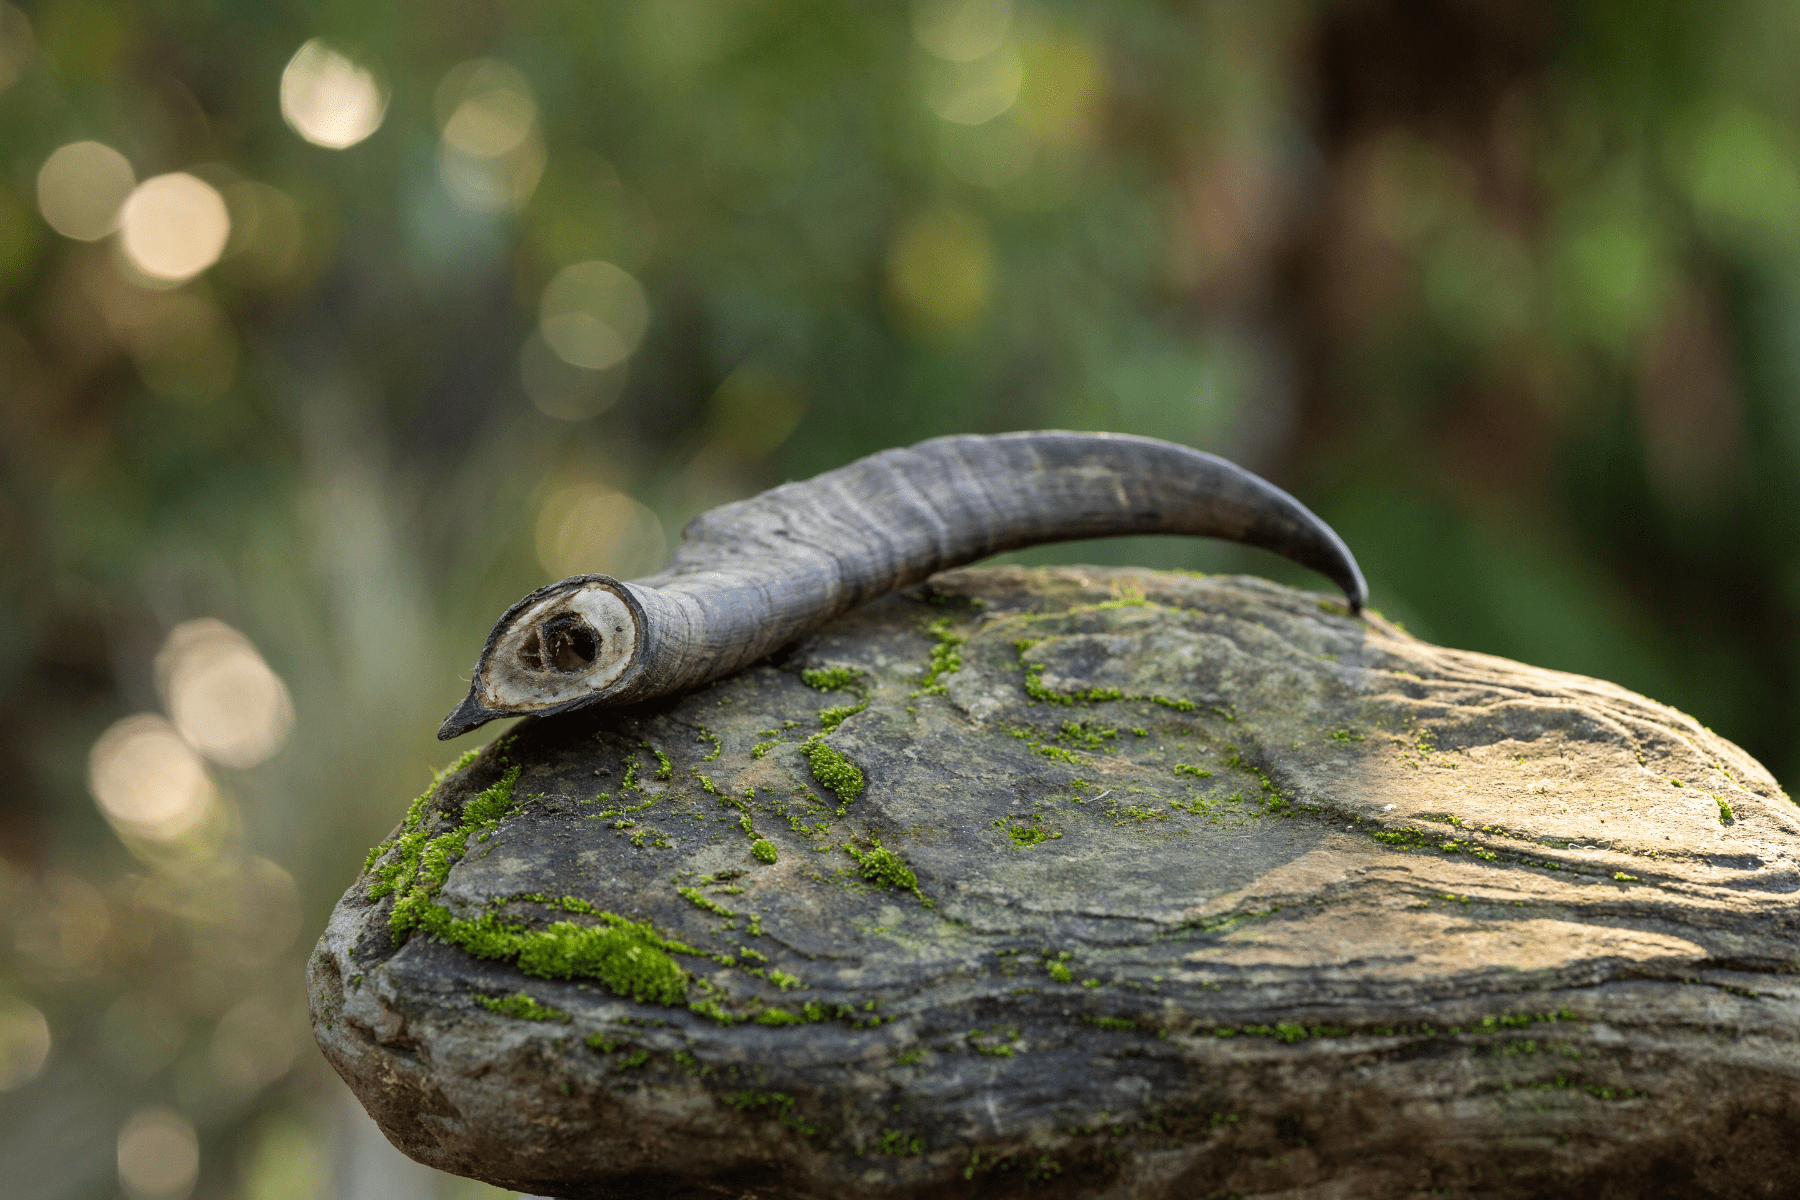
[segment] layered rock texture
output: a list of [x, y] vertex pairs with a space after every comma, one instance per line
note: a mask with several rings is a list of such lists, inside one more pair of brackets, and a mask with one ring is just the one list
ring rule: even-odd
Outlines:
[[318, 1043], [392, 1140], [420, 1162], [526, 1192], [559, 1197], [1398, 1197], [1800, 1196], [1800, 811], [1754, 760], [1684, 715], [1613, 685], [1425, 644], [1319, 597], [1256, 580], [1107, 570], [959, 570], [853, 613], [779, 656], [704, 690], [658, 702], [524, 723], [435, 782], [340, 902], [310, 964], [310, 997]]

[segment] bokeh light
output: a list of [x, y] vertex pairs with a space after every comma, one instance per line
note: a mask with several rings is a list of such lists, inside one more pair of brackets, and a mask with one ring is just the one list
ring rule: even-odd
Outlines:
[[379, 128], [385, 116], [387, 97], [373, 73], [316, 37], [299, 47], [284, 69], [280, 84], [280, 102], [283, 118], [305, 141], [329, 149], [344, 149], [365, 140]]
[[567, 364], [592, 370], [606, 369], [633, 354], [649, 325], [649, 306], [642, 288], [630, 274], [609, 262], [591, 261], [570, 265], [559, 272], [545, 288], [540, 301], [540, 332], [544, 342]]
[[913, 29], [919, 44], [930, 53], [947, 61], [965, 63], [984, 57], [1002, 45], [1010, 26], [1013, 13], [1011, 0], [913, 0]]
[[439, 152], [439, 173], [447, 191], [460, 206], [475, 212], [500, 213], [519, 210], [530, 200], [544, 171], [546, 156], [538, 125], [538, 110], [529, 84], [518, 70], [500, 60], [482, 59], [461, 64], [447, 74], [437, 90], [435, 104], [442, 131]]
[[756, 363], [746, 363], [733, 370], [714, 393], [709, 408], [706, 430], [709, 439], [738, 458], [751, 459], [766, 455], [781, 445], [797, 427], [807, 407], [806, 394], [791, 376]]
[[44, 1066], [53, 1044], [48, 1024], [42, 1012], [30, 1004], [16, 998], [0, 995], [0, 1092], [21, 1087], [36, 1078]]
[[173, 841], [199, 827], [214, 799], [213, 787], [200, 756], [166, 719], [154, 714], [140, 714], [122, 719], [102, 734], [89, 752], [89, 788], [105, 816], [126, 832], [154, 842]]
[[1002, 50], [971, 62], [941, 65], [928, 73], [925, 95], [927, 104], [941, 119], [954, 124], [975, 126], [991, 121], [1009, 110], [1018, 98], [1025, 78], [1024, 62], [1019, 55], [1009, 50]]
[[626, 365], [622, 362], [608, 368], [592, 369], [571, 364], [549, 346], [540, 334], [534, 332], [527, 340], [520, 353], [520, 378], [523, 389], [535, 407], [550, 417], [566, 421], [586, 421], [611, 407], [621, 395], [627, 378]]
[[136, 182], [130, 162], [119, 152], [97, 141], [81, 141], [62, 146], [48, 157], [38, 172], [37, 191], [39, 210], [49, 225], [65, 236], [80, 241], [96, 241], [118, 229], [120, 209], [132, 192]]
[[226, 203], [217, 189], [193, 175], [177, 172], [146, 179], [132, 191], [120, 211], [121, 246], [132, 266], [155, 281], [180, 282], [204, 271], [218, 260], [229, 238], [231, 223]]
[[642, 576], [660, 568], [667, 556], [669, 546], [660, 521], [653, 512], [632, 497], [589, 481], [555, 489], [541, 505], [535, 529], [539, 562], [554, 579], [589, 573], [603, 573], [626, 579]]
[[219, 1020], [207, 1049], [209, 1063], [217, 1080], [247, 1100], [278, 1080], [293, 1066], [299, 1045], [296, 1033], [304, 1027], [304, 1018], [291, 998], [281, 1004], [264, 995], [255, 995], [236, 1004]]
[[198, 1176], [199, 1164], [199, 1144], [193, 1124], [182, 1115], [166, 1107], [156, 1106], [142, 1109], [133, 1114], [119, 1132], [117, 1142], [117, 1163], [120, 1182], [130, 1200], [182, 1200], [191, 1193]]
[[4, 91], [20, 80], [36, 55], [36, 44], [29, 18], [13, 5], [0, 3], [0, 91]]
[[1094, 137], [1108, 84], [1107, 67], [1099, 51], [1090, 43], [1074, 36], [1062, 35], [1038, 40], [1026, 47], [1022, 56], [1022, 84], [1017, 107], [1019, 119], [1037, 137], [1054, 145], [1077, 146]]
[[217, 619], [203, 618], [180, 623], [170, 631], [155, 661], [158, 686], [175, 729], [189, 744], [216, 763], [241, 769], [257, 766], [276, 752], [286, 740], [295, 717], [286, 686], [244, 635]]
[[979, 226], [963, 214], [949, 212], [926, 215], [901, 228], [893, 239], [888, 266], [888, 296], [904, 325], [921, 332], [943, 331], [967, 324], [984, 310], [992, 283], [992, 268], [987, 240]]

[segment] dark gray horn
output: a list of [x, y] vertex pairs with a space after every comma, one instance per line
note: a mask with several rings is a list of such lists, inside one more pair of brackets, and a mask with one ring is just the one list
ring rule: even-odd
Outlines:
[[579, 576], [538, 590], [511, 607], [495, 625], [475, 669], [469, 695], [445, 721], [438, 737], [448, 739], [500, 716], [558, 712], [592, 703], [625, 703], [690, 688], [734, 672], [857, 605], [937, 573], [1005, 551], [1069, 540], [1148, 534], [1210, 536], [1268, 549], [1321, 573], [1341, 588], [1353, 613], [1366, 603], [1368, 589], [1352, 553], [1332, 529], [1286, 492], [1226, 459], [1149, 437], [1053, 431], [941, 438], [867, 457], [833, 471], [712, 510], [690, 522], [671, 561], [657, 574], [625, 584], [604, 576]]

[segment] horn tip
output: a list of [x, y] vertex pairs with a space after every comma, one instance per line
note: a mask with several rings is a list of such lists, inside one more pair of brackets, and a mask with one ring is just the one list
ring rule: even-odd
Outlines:
[[447, 715], [436, 735], [439, 741], [448, 741], [503, 715], [488, 709], [477, 699], [473, 686], [470, 693]]

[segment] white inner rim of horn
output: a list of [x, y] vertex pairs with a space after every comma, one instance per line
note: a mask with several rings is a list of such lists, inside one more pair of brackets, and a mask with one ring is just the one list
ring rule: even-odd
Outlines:
[[631, 611], [620, 597], [603, 584], [593, 583], [548, 598], [514, 616], [483, 662], [478, 700], [489, 709], [504, 712], [536, 711], [593, 694], [618, 679], [632, 660], [637, 634]]

